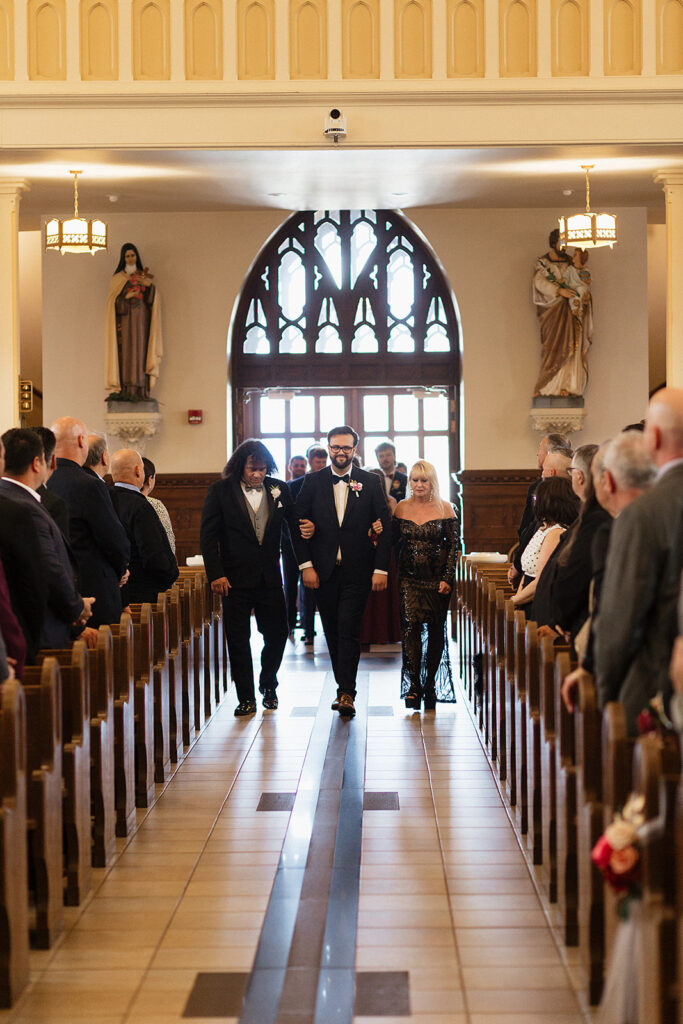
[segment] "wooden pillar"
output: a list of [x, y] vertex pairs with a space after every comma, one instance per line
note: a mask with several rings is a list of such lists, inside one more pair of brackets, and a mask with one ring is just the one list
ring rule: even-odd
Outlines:
[[662, 170], [655, 175], [655, 181], [662, 183], [666, 205], [667, 247], [667, 325], [666, 348], [666, 379], [669, 386], [683, 387], [683, 292], [679, 284], [683, 279], [683, 173], [679, 170]]
[[19, 207], [21, 192], [29, 187], [27, 182], [22, 179], [0, 179], [0, 432], [19, 424], [18, 382], [19, 378], [19, 322], [18, 227]]

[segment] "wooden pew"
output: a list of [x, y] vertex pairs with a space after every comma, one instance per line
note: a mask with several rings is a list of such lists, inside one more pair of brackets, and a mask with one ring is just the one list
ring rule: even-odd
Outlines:
[[67, 906], [78, 906], [92, 888], [91, 758], [90, 695], [88, 676], [87, 647], [84, 641], [76, 641], [60, 665], [62, 692], [62, 768], [64, 784], [63, 815], [64, 837], [64, 865], [66, 877], [64, 901]]
[[107, 867], [111, 861], [116, 851], [115, 747], [114, 726], [113, 636], [109, 626], [99, 626], [97, 647], [88, 651], [90, 668], [92, 788], [93, 812], [93, 866], [98, 867]]
[[505, 757], [505, 772], [508, 800], [512, 808], [516, 808], [518, 797], [517, 766], [517, 743], [515, 709], [516, 671], [515, 673], [515, 608], [510, 599], [511, 591], [508, 586], [503, 592], [504, 671], [501, 694], [502, 716], [505, 733], [504, 753]]
[[[153, 625], [152, 641], [154, 709], [154, 783], [164, 783], [170, 774], [170, 720], [169, 667], [168, 646], [169, 642], [168, 601], [166, 594], [160, 592], [156, 603], [150, 606]], [[135, 621], [141, 614], [141, 605], [132, 605], [131, 610]]]
[[639, 1019], [648, 1024], [675, 1024], [678, 1014], [677, 979], [676, 871], [675, 856], [675, 804], [680, 772], [680, 749], [677, 737], [667, 736], [662, 746], [651, 736], [642, 736], [635, 743], [633, 773], [633, 790], [645, 797], [646, 835], [641, 838], [642, 890], [638, 975]]
[[556, 655], [554, 681], [556, 740], [555, 748], [556, 764], [557, 842], [557, 876], [558, 908], [565, 945], [572, 946], [578, 945], [577, 801], [574, 717], [566, 708], [560, 694], [562, 683], [572, 668], [568, 651], [555, 649]]
[[183, 755], [183, 654], [182, 649], [180, 595], [178, 589], [174, 588], [166, 592], [169, 636], [168, 649], [169, 683], [169, 750], [171, 763], [177, 763]]
[[575, 724], [577, 830], [578, 898], [578, 916], [580, 961], [586, 977], [590, 1005], [599, 1003], [603, 986], [605, 958], [604, 911], [604, 882], [601, 874], [591, 860], [591, 851], [605, 829], [602, 799], [601, 714], [597, 705], [597, 694], [593, 679], [582, 679], [578, 688], [578, 698], [574, 713]]
[[27, 794], [26, 713], [24, 693], [20, 681], [7, 679], [0, 688], [0, 919], [2, 923], [0, 950], [0, 1007], [9, 1008], [17, 998], [29, 980], [29, 932], [27, 854]]
[[557, 902], [558, 895], [557, 862], [557, 822], [556, 749], [557, 739], [555, 697], [554, 689], [555, 655], [552, 637], [542, 637], [540, 643], [539, 668], [541, 740], [541, 764], [540, 779], [542, 826], [542, 856], [548, 884], [548, 897], [551, 903]]
[[30, 931], [32, 943], [39, 949], [49, 949], [64, 928], [63, 893], [62, 759], [61, 736], [62, 713], [60, 672], [56, 658], [44, 658], [41, 666], [25, 668], [23, 686], [26, 701], [28, 786], [27, 793], [27, 817], [29, 885], [34, 895], [34, 918]]
[[513, 629], [514, 685], [511, 697], [515, 743], [514, 752], [514, 775], [516, 782], [517, 819], [521, 836], [527, 836], [529, 827], [528, 782], [528, 740], [529, 712], [527, 698], [528, 675], [527, 668], [527, 622], [523, 611], [515, 609], [513, 619]]
[[190, 745], [196, 736], [195, 715], [195, 637], [193, 629], [190, 602], [190, 594], [186, 588], [176, 585], [175, 589], [178, 595], [178, 607], [180, 614], [182, 671], [182, 738], [184, 746]]
[[154, 793], [154, 683], [153, 660], [153, 618], [150, 604], [139, 605], [138, 614], [133, 616], [135, 699], [135, 790], [136, 806], [144, 808], [150, 806]]
[[193, 638], [194, 719], [195, 731], [199, 732], [203, 727], [206, 721], [205, 682], [204, 670], [205, 656], [203, 626], [200, 613], [200, 606], [194, 581], [194, 576], [185, 576], [178, 580], [186, 600], [180, 604], [183, 612], [183, 631], [191, 634]]
[[217, 705], [221, 701], [227, 692], [230, 680], [227, 650], [227, 644], [224, 633], [222, 613], [222, 601], [220, 596], [210, 591], [211, 603], [211, 612], [214, 624], [213, 643], [213, 654], [216, 667], [216, 681]]
[[543, 806], [542, 757], [545, 741], [542, 719], [541, 679], [539, 657], [539, 645], [536, 622], [530, 621], [526, 623], [525, 636], [526, 684], [526, 698], [528, 711], [527, 734], [527, 804], [529, 820], [528, 829], [533, 865], [542, 865], [544, 858], [543, 835]]
[[113, 675], [115, 802], [115, 835], [124, 838], [131, 834], [136, 822], [135, 780], [135, 705], [134, 636], [132, 616], [127, 612], [123, 612], [119, 623], [111, 625], [113, 649]]
[[[602, 832], [612, 823], [617, 812], [622, 809], [632, 789], [632, 769], [634, 741], [628, 737], [626, 714], [623, 703], [609, 702], [602, 711], [601, 726], [602, 796], [603, 813]], [[604, 911], [605, 957], [607, 961], [613, 945], [618, 920], [617, 905], [619, 898], [606, 883], [603, 888]]]

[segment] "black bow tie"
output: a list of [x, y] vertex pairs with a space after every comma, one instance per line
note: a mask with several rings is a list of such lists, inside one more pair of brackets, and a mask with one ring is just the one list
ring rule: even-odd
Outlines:
[[259, 492], [263, 491], [263, 485], [259, 485], [254, 487], [244, 484], [244, 488], [246, 493], [253, 491]]
[[348, 484], [350, 479], [350, 474], [346, 474], [341, 476], [334, 474], [333, 484], [335, 485], [340, 482], [344, 482]]

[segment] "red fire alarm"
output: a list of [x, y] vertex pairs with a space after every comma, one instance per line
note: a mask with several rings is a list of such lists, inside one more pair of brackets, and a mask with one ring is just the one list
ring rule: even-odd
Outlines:
[[188, 410], [188, 424], [201, 424], [203, 421], [203, 410], [199, 409], [192, 410]]

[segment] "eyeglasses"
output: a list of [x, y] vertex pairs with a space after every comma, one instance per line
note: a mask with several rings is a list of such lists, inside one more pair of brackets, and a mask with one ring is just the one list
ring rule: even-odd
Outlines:
[[355, 446], [348, 446], [330, 445], [329, 448], [330, 453], [336, 454], [341, 453], [348, 454], [354, 451]]

